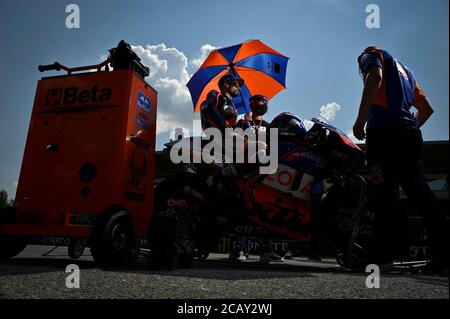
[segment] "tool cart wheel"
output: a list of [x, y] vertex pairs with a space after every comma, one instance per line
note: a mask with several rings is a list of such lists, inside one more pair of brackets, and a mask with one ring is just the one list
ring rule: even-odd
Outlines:
[[[2, 236], [0, 239], [0, 260], [6, 260], [10, 258], [14, 257], [22, 252], [25, 248], [27, 246], [26, 242], [23, 238], [17, 237], [6, 236]], [[6, 224], [15, 223], [16, 208], [12, 207], [7, 207], [0, 210], [0, 224]]]
[[25, 241], [21, 238], [17, 237], [0, 237], [0, 261], [3, 261], [11, 258], [16, 256], [22, 252], [25, 248], [27, 245]]
[[113, 266], [123, 263], [125, 260], [132, 252], [134, 241], [132, 220], [126, 211], [121, 209], [110, 209], [104, 214], [100, 216], [93, 228], [91, 240], [91, 255], [98, 264], [106, 266]]

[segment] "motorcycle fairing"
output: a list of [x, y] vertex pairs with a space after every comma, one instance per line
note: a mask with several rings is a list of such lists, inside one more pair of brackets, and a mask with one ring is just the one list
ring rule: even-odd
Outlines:
[[[311, 191], [320, 179], [321, 174], [328, 164], [318, 153], [301, 146], [289, 149], [290, 145], [281, 144], [280, 150], [286, 149], [289, 151], [282, 153], [276, 173], [264, 177], [261, 175], [242, 184], [244, 196], [247, 206], [252, 213], [248, 218], [254, 222], [270, 230], [281, 234], [292, 239], [304, 241], [310, 240], [310, 233], [309, 228], [311, 217], [311, 210], [310, 206], [311, 196]], [[262, 178], [262, 183], [256, 182]]]

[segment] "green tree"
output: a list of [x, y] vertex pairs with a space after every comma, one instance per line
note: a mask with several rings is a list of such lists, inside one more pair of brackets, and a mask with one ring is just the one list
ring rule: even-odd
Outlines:
[[16, 207], [17, 205], [16, 201], [13, 199], [12, 198], [9, 202], [8, 206], [12, 207]]
[[6, 191], [5, 190], [1, 190], [0, 193], [0, 209], [10, 206], [8, 204], [8, 195]]

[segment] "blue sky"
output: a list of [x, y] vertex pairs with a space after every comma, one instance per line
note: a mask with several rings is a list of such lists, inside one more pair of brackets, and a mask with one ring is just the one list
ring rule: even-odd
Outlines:
[[[157, 1], [10, 1], [0, 0], [0, 134], [2, 141], [0, 152], [0, 189], [6, 189], [11, 196], [15, 194], [37, 81], [43, 75], [37, 71], [37, 65], [58, 61], [69, 66], [96, 64], [121, 38], [134, 45], [145, 63], [149, 64], [152, 74], [147, 80], [159, 90], [159, 113], [166, 126], [159, 129], [157, 143], [159, 150], [169, 138], [168, 128], [178, 119], [182, 125], [191, 121], [192, 117], [189, 101], [184, 84], [209, 49], [233, 45], [249, 39], [259, 39], [290, 58], [287, 74], [287, 88], [271, 101], [268, 119], [283, 111], [292, 111], [307, 120], [319, 114], [321, 106], [328, 105], [327, 111], [333, 116], [331, 123], [346, 132], [350, 131], [358, 108], [362, 85], [357, 69], [356, 58], [365, 46], [375, 44], [387, 50], [414, 70], [416, 77], [435, 108], [435, 114], [423, 128], [424, 140], [448, 140], [449, 74], [448, 0], [414, 1], [339, 0], [217, 1], [192, 0], [188, 1], [171, 0]], [[381, 7], [381, 29], [368, 29], [365, 25], [367, 14], [364, 9], [371, 2]], [[80, 29], [65, 28], [66, 6], [71, 3], [80, 5]]]

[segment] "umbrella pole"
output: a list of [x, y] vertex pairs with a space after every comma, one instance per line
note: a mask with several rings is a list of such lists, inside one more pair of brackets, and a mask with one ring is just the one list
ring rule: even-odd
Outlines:
[[[248, 111], [246, 103], [244, 99], [240, 88], [239, 89], [239, 93], [241, 98], [244, 105], [244, 106], [246, 113], [249, 113], [249, 111]], [[231, 71], [232, 71], [234, 76], [237, 77], [237, 74], [233, 66], [230, 66]]]
[[242, 100], [244, 104], [244, 107], [246, 111], [246, 113], [250, 113], [249, 112], [246, 105], [245, 101], [242, 94], [241, 90], [239, 88], [239, 92]]

